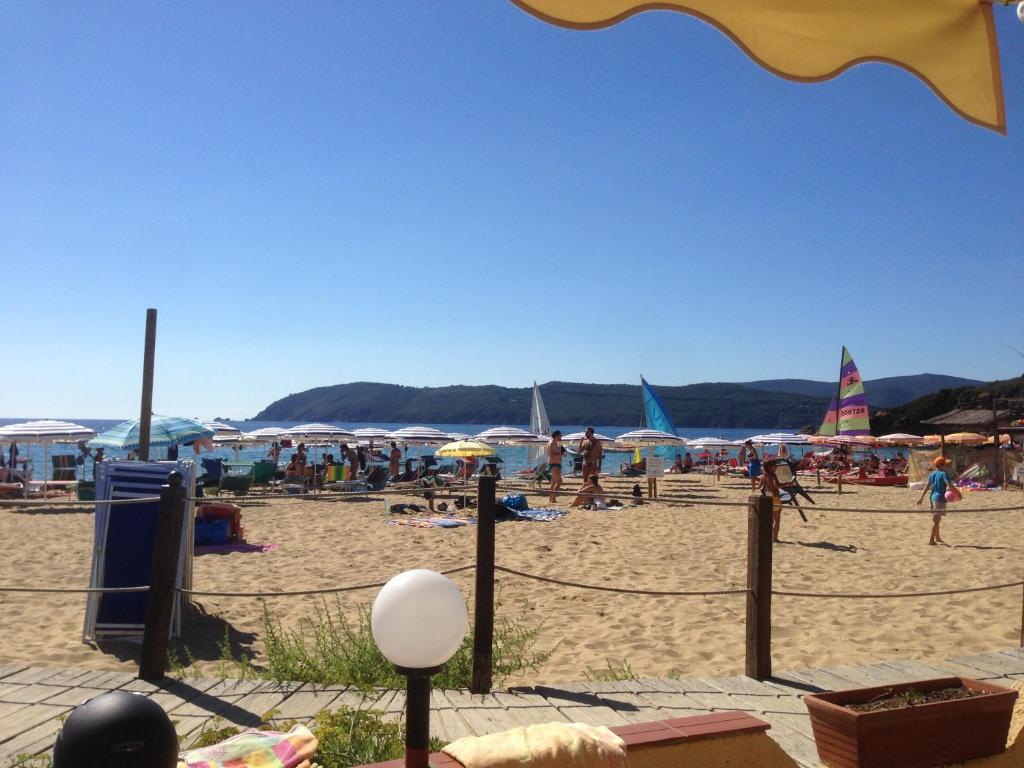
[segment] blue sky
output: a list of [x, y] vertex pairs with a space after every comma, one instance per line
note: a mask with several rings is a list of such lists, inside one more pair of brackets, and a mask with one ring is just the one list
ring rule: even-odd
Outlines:
[[245, 418], [284, 394], [345, 381], [527, 385], [535, 379], [669, 384], [785, 377], [832, 379], [843, 343], [851, 349], [866, 379], [928, 371], [991, 379], [1020, 375], [1024, 359], [998, 342], [1024, 349], [1021, 235], [1024, 213], [1024, 31], [1011, 9], [996, 8], [1009, 127], [1008, 138], [960, 120], [916, 78], [891, 66], [862, 65], [823, 85], [792, 84], [759, 68], [719, 32], [685, 15], [648, 12], [602, 32], [573, 32], [543, 24], [504, 0], [401, 2], [365, 3], [6, 3], [0, 19], [0, 314], [5, 370], [3, 415], [115, 418], [138, 413], [145, 308], [159, 308], [155, 411], [170, 414]]

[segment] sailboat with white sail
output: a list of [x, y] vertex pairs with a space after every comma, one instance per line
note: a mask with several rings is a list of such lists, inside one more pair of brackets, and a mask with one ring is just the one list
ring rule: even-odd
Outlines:
[[[529, 431], [534, 435], [549, 436], [551, 432], [549, 420], [539, 387], [535, 381], [533, 387]], [[546, 447], [542, 444], [530, 445], [528, 450], [529, 466], [534, 466], [545, 460]]]

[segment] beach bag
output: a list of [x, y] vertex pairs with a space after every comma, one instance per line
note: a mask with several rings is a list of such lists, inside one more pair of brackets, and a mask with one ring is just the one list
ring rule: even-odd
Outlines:
[[501, 500], [501, 504], [511, 510], [521, 511], [529, 508], [527, 497], [523, 494], [506, 494]]

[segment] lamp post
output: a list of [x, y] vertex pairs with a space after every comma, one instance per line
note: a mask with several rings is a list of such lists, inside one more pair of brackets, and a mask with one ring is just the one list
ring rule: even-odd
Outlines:
[[429, 747], [430, 677], [438, 672], [459, 647], [466, 632], [468, 618], [465, 601], [457, 586], [444, 575], [428, 569], [415, 569], [398, 574], [386, 583], [376, 597], [371, 612], [371, 627], [374, 640], [383, 654], [407, 680], [406, 715], [406, 768], [428, 768]]

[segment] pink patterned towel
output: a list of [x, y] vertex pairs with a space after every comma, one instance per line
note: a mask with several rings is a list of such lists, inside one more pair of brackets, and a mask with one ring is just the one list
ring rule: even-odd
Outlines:
[[310, 768], [311, 760], [315, 756], [318, 743], [316, 738], [305, 726], [297, 725], [287, 733], [256, 731], [246, 731], [216, 745], [180, 753], [177, 768]]

